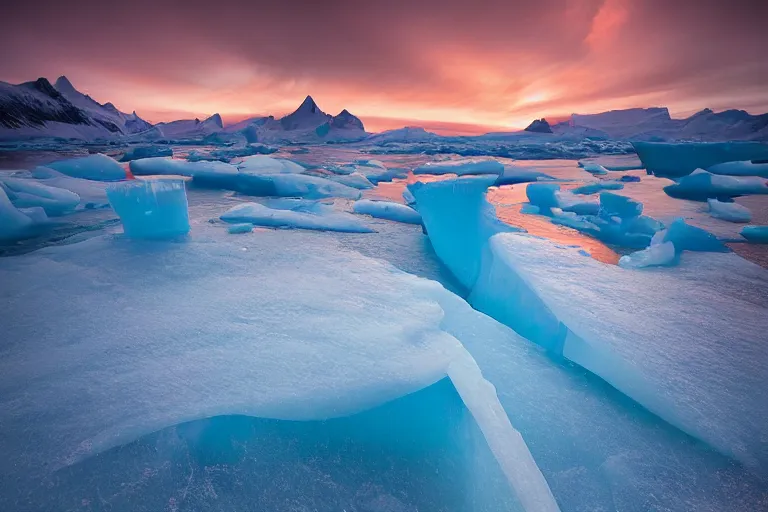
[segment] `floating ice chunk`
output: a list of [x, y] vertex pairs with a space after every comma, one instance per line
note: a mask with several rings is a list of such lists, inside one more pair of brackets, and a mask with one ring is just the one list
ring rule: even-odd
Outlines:
[[34, 224], [33, 220], [15, 207], [7, 196], [4, 187], [0, 187], [0, 240], [15, 240], [24, 238], [28, 236]]
[[133, 238], [167, 238], [189, 233], [188, 205], [183, 177], [169, 177], [155, 179], [139, 179], [111, 184], [107, 189], [107, 194], [110, 204], [120, 218], [126, 235]]
[[736, 176], [757, 176], [765, 178], [768, 178], [768, 163], [754, 163], [751, 161], [734, 161], [717, 164], [707, 168], [706, 170], [712, 174]]
[[647, 170], [661, 176], [676, 177], [684, 176], [699, 168], [706, 169], [721, 163], [750, 160], [768, 160], [768, 145], [756, 142], [687, 143], [664, 143], [634, 142], [633, 145], [640, 159]]
[[266, 155], [254, 155], [243, 158], [241, 162], [236, 164], [239, 171], [246, 174], [302, 174], [306, 169], [292, 160], [271, 157]]
[[537, 206], [529, 203], [525, 203], [521, 206], [520, 211], [520, 213], [525, 214], [532, 214], [536, 215], [540, 214], [540, 208]]
[[354, 172], [350, 174], [344, 175], [330, 176], [328, 179], [348, 186], [354, 188], [361, 190], [373, 188], [375, 185], [368, 180], [364, 175], [359, 172]]
[[621, 226], [624, 231], [633, 233], [637, 233], [652, 236], [664, 228], [663, 224], [657, 220], [644, 215], [639, 215], [639, 216], [621, 219]]
[[624, 184], [616, 181], [597, 181], [597, 182], [585, 184], [572, 190], [572, 194], [585, 195], [593, 194], [604, 190], [620, 190], [624, 188]]
[[384, 167], [365, 165], [358, 165], [354, 167], [354, 171], [364, 175], [371, 183], [376, 184], [380, 182], [386, 182], [391, 181], [396, 178], [405, 178], [408, 174], [406, 170], [397, 168], [389, 169]]
[[370, 233], [374, 231], [354, 216], [348, 213], [335, 211], [332, 206], [310, 201], [298, 201], [289, 203], [272, 203], [272, 207], [258, 203], [244, 203], [234, 207], [220, 216], [221, 220], [231, 223], [248, 223], [261, 226], [280, 228], [294, 228], [314, 230], [359, 233]]
[[642, 204], [627, 197], [609, 192], [602, 192], [600, 195], [600, 216], [604, 218], [618, 217], [623, 219], [635, 217], [642, 214], [643, 208]]
[[80, 203], [81, 199], [76, 193], [60, 188], [48, 186], [35, 179], [5, 178], [0, 178], [0, 184], [5, 190], [12, 203], [18, 208], [42, 207], [48, 216], [57, 216], [73, 211]]
[[169, 157], [173, 156], [173, 151], [171, 147], [150, 145], [151, 146], [136, 146], [128, 148], [120, 159], [121, 162], [128, 162], [134, 160], [153, 157]]
[[666, 266], [674, 264], [676, 256], [675, 245], [671, 242], [665, 242], [657, 245], [652, 245], [645, 249], [621, 257], [618, 264], [624, 268], [641, 268], [653, 266]]
[[560, 209], [566, 212], [570, 212], [581, 215], [597, 215], [599, 210], [599, 204], [594, 201], [586, 200], [583, 198], [575, 196], [572, 192], [560, 190], [555, 192], [555, 196], [557, 200]]
[[72, 177], [100, 181], [116, 181], [126, 179], [126, 174], [124, 169], [118, 162], [106, 155], [102, 154], [93, 154], [88, 156], [56, 161], [45, 165], [46, 167]]
[[768, 194], [768, 181], [762, 178], [754, 177], [736, 177], [713, 174], [698, 168], [691, 174], [680, 179], [678, 183], [664, 187], [664, 191], [670, 196], [675, 198], [702, 201], [711, 198], [725, 198], [751, 194]]
[[751, 226], [746, 226], [741, 230], [740, 234], [751, 243], [755, 243], [768, 244], [768, 226], [763, 226], [749, 225]]
[[608, 170], [603, 166], [594, 162], [584, 161], [579, 161], [578, 165], [588, 172], [595, 175], [604, 175], [608, 174]]
[[220, 176], [223, 178], [237, 176], [238, 172], [236, 167], [227, 163], [216, 161], [196, 161], [192, 162], [184, 160], [160, 157], [132, 160], [129, 165], [133, 174], [137, 176], [160, 175], [168, 175], [185, 176], [194, 178], [201, 177], [213, 177]]
[[555, 178], [551, 176], [532, 169], [510, 165], [505, 165], [502, 173], [495, 184], [497, 186], [551, 180], [555, 180]]
[[712, 234], [705, 230], [685, 223], [683, 219], [675, 219], [668, 227], [665, 231], [664, 238], [660, 241], [673, 243], [678, 253], [684, 250], [708, 252], [727, 252], [730, 250]]
[[734, 202], [722, 202], [715, 199], [708, 199], [709, 210], [711, 216], [730, 222], [741, 223], [746, 223], [750, 222], [752, 216], [750, 210], [744, 206]]
[[370, 167], [377, 167], [381, 169], [386, 169], [385, 165], [382, 161], [375, 159], [355, 159], [354, 163], [361, 166]]
[[107, 182], [97, 181], [71, 177], [54, 170], [44, 167], [37, 167], [32, 172], [32, 177], [37, 179], [43, 184], [47, 186], [67, 190], [78, 195], [80, 199], [79, 208], [84, 208], [88, 209], [105, 207], [109, 205], [106, 194]]
[[537, 206], [543, 211], [553, 208], [559, 207], [559, 203], [556, 194], [560, 189], [560, 185], [549, 183], [529, 183], [526, 188], [526, 195], [530, 203], [531, 204]]
[[[501, 232], [511, 232], [520, 230], [503, 223], [496, 217], [494, 207], [486, 201], [485, 194], [486, 189], [495, 183], [496, 177], [471, 177], [428, 183], [417, 182], [408, 186], [415, 198], [431, 243], [444, 263], [461, 284], [467, 288], [472, 288], [480, 270], [480, 258], [483, 247], [490, 237]], [[467, 215], [456, 215], [457, 210]], [[452, 222], [444, 222], [448, 217]]]
[[360, 190], [348, 186], [328, 179], [302, 174], [261, 174], [255, 175], [241, 174], [238, 178], [237, 190], [246, 194], [260, 196], [300, 197], [310, 199], [318, 199], [336, 197], [355, 199], [359, 199], [361, 195]]
[[355, 202], [352, 209], [356, 213], [369, 215], [373, 217], [411, 224], [421, 224], [421, 217], [418, 212], [408, 206], [397, 203], [386, 201], [375, 201], [367, 199], [362, 199]]
[[412, 170], [414, 174], [432, 174], [437, 175], [444, 174], [469, 175], [490, 174], [501, 175], [504, 171], [504, 165], [496, 160], [457, 159], [433, 162], [429, 162]]
[[642, 179], [638, 176], [630, 175], [624, 175], [619, 178], [619, 181], [627, 183], [628, 182], [640, 182], [641, 180]]
[[236, 224], [233, 224], [228, 227], [228, 232], [231, 234], [240, 234], [249, 233], [253, 231], [254, 225], [250, 223], [240, 223]]

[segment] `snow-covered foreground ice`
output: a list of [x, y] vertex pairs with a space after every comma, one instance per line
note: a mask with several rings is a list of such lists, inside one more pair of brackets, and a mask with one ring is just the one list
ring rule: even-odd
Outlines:
[[[271, 232], [249, 237], [231, 237], [212, 224], [186, 242], [150, 242], [107, 236], [0, 261], [2, 315], [9, 329], [0, 368], [4, 433], [2, 471], [15, 471], [19, 481], [30, 486], [29, 479], [102, 450], [180, 422], [224, 414], [242, 414], [275, 419], [312, 420], [351, 414], [423, 388], [448, 375], [489, 441], [524, 510], [557, 510], [548, 488], [519, 435], [512, 428], [488, 385], [450, 327], [483, 320], [483, 316], [435, 282], [417, 278], [319, 237]], [[3, 489], [3, 497], [11, 500], [17, 490]], [[34, 312], [47, 310], [42, 318]]]
[[[679, 268], [631, 270], [600, 263], [573, 248], [559, 246], [541, 238], [500, 230], [483, 197], [483, 179], [435, 183], [412, 187], [421, 216], [438, 255], [470, 291], [469, 302], [556, 355], [563, 356], [589, 370], [674, 425], [764, 473], [768, 473], [768, 400], [762, 390], [768, 385], [768, 346], [762, 340], [768, 326], [768, 271], [733, 254], [684, 253]], [[672, 225], [663, 241], [672, 241], [678, 250], [699, 248], [702, 242], [681, 222]], [[632, 203], [617, 203], [612, 205], [623, 211]]]

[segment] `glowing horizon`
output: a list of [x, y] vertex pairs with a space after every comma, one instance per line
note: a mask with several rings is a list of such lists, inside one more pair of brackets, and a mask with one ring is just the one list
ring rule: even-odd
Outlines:
[[17, 83], [45, 76], [52, 81], [65, 74], [80, 91], [154, 123], [220, 114], [227, 123], [262, 115], [282, 116], [294, 110], [308, 93], [330, 115], [346, 109], [360, 118], [371, 133], [413, 124], [438, 133], [473, 133], [522, 129], [535, 118], [562, 119], [573, 113], [591, 113], [624, 108], [666, 106], [674, 117], [684, 117], [707, 107], [717, 111], [736, 107], [754, 113], [768, 112], [768, 61], [762, 54], [768, 35], [761, 25], [768, 11], [760, 2], [736, 0], [728, 5], [707, 0], [688, 6], [657, 0], [547, 0], [540, 2], [472, 3], [433, 0], [361, 5], [337, 1], [321, 6], [293, 0], [276, 5], [245, 4], [224, 0], [217, 5], [190, 3], [181, 9], [165, 1], [110, 5], [88, 0], [62, 11], [19, 2], [7, 8], [0, 32], [0, 80]]

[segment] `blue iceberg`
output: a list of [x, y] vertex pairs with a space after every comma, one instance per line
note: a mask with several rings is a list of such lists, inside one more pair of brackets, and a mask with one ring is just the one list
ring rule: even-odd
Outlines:
[[683, 177], [677, 183], [664, 187], [664, 191], [670, 196], [675, 198], [701, 201], [705, 201], [710, 198], [729, 198], [753, 194], [768, 194], [768, 181], [758, 177], [734, 177], [714, 174], [698, 169], [689, 175]]
[[245, 203], [235, 206], [220, 216], [221, 220], [234, 224], [248, 223], [261, 226], [280, 228], [294, 228], [314, 230], [359, 233], [370, 233], [375, 231], [352, 215], [344, 212], [335, 211], [334, 206], [314, 201], [298, 200], [271, 201], [268, 205], [257, 203]]
[[8, 197], [17, 208], [42, 207], [48, 216], [58, 216], [74, 211], [81, 201], [80, 197], [75, 193], [69, 190], [49, 186], [35, 179], [13, 178], [0, 177], [0, 188], [4, 189]]
[[190, 228], [188, 214], [188, 206], [184, 180], [181, 176], [156, 179], [138, 179], [111, 184], [107, 189], [107, 196], [112, 207], [118, 215], [123, 225], [125, 235], [132, 238], [162, 239], [188, 234]]
[[698, 169], [707, 169], [719, 164], [736, 161], [753, 160], [768, 160], [768, 144], [756, 142], [727, 142], [705, 143], [669, 143], [633, 142], [634, 147], [645, 168], [649, 171], [661, 176], [672, 177], [682, 177]]
[[768, 244], [768, 226], [753, 226], [746, 226], [741, 230], [740, 234], [747, 240], [752, 243]]
[[739, 223], [747, 223], [751, 221], [752, 216], [750, 210], [744, 206], [734, 202], [722, 202], [715, 199], [708, 199], [709, 212], [712, 217], [730, 222]]
[[87, 156], [61, 160], [45, 164], [46, 167], [72, 177], [100, 181], [117, 181], [126, 179], [126, 173], [122, 166], [116, 161], [108, 156], [103, 154], [93, 154]]
[[369, 215], [373, 217], [411, 224], [421, 224], [421, 215], [411, 207], [401, 204], [388, 201], [377, 201], [366, 199], [362, 199], [355, 202], [353, 206], [354, 213]]
[[448, 160], [429, 162], [412, 170], [414, 174], [431, 174], [435, 175], [446, 174], [455, 174], [460, 176], [467, 175], [478, 175], [489, 174], [502, 175], [505, 170], [504, 165], [496, 160], [487, 159], [483, 160], [469, 159], [461, 159], [457, 160]]

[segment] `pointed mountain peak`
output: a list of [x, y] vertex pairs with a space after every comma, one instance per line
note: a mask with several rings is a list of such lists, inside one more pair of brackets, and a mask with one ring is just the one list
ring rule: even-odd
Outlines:
[[309, 94], [304, 100], [298, 109], [301, 110], [314, 109], [319, 110], [319, 108], [313, 99]]
[[65, 90], [69, 91], [70, 90], [76, 90], [72, 84], [66, 76], [62, 75], [56, 81], [54, 85], [56, 89], [60, 91]]
[[223, 123], [220, 114], [216, 113], [215, 113], [204, 121], [206, 123], [210, 123], [214, 124], [220, 128], [223, 128]]

